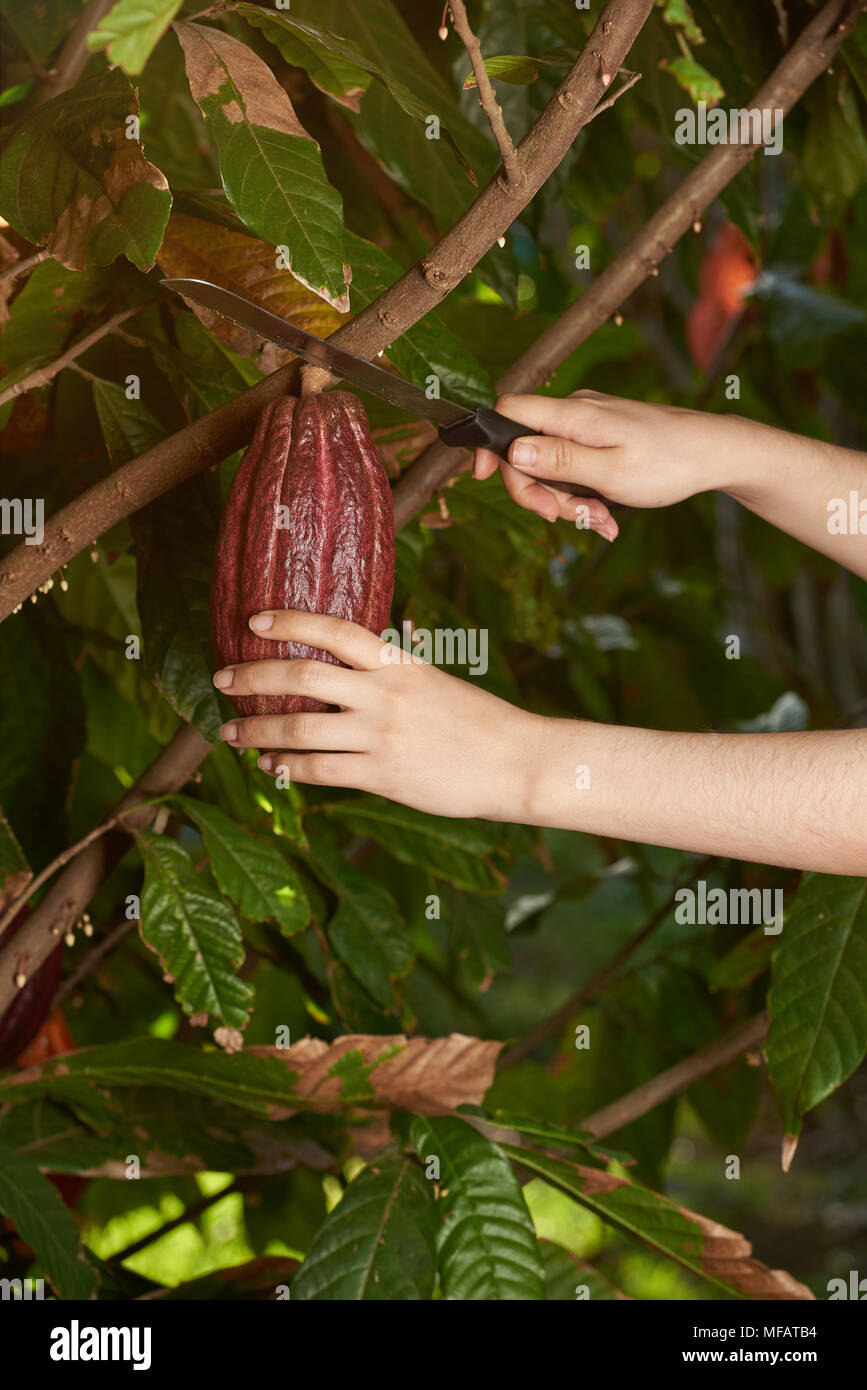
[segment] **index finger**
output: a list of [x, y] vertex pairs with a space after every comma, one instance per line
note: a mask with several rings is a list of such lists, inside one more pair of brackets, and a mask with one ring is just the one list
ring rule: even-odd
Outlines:
[[378, 669], [383, 663], [382, 651], [385, 644], [366, 628], [347, 619], [297, 610], [266, 610], [250, 617], [249, 626], [260, 636], [268, 640], [298, 642], [329, 652], [350, 667], [363, 670]]

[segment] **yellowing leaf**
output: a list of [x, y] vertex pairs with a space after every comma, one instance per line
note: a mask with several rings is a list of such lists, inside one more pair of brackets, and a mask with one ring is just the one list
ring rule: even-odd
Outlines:
[[[327, 337], [349, 317], [339, 312], [295, 278], [288, 269], [278, 269], [275, 248], [264, 241], [183, 213], [173, 212], [158, 255], [159, 266], [167, 276], [201, 278], [218, 284], [285, 318], [318, 337]], [[193, 305], [194, 311], [217, 338], [235, 351], [251, 356], [258, 349], [259, 340], [222, 317]], [[270, 348], [267, 367], [270, 371], [291, 355]]]

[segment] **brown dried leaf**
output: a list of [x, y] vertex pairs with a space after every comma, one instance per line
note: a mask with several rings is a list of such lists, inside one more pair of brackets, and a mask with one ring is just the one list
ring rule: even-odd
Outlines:
[[[339, 312], [295, 278], [289, 270], [277, 268], [275, 248], [262, 240], [186, 214], [172, 211], [158, 256], [159, 267], [168, 277], [197, 278], [211, 281], [294, 323], [299, 327], [319, 337], [327, 337], [350, 316]], [[193, 311], [220, 342], [245, 356], [253, 356], [259, 349], [261, 340], [221, 317], [192, 303]], [[268, 343], [257, 364], [268, 373], [292, 358], [291, 354]]]
[[334, 1067], [351, 1053], [358, 1054], [361, 1064], [368, 1068], [376, 1064], [369, 1077], [372, 1093], [369, 1104], [433, 1115], [448, 1115], [464, 1104], [479, 1105], [493, 1081], [496, 1060], [503, 1043], [457, 1034], [434, 1039], [371, 1035], [347, 1035], [329, 1043], [308, 1036], [288, 1048], [256, 1047], [245, 1049], [251, 1054], [280, 1058], [298, 1078], [292, 1090], [324, 1111], [340, 1106], [343, 1094], [343, 1075]]

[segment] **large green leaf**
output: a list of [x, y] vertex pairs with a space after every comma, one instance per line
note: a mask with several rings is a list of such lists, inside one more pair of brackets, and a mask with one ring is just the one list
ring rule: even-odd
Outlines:
[[828, 1096], [854, 1072], [867, 1053], [867, 879], [810, 875], [805, 879], [787, 911], [774, 966], [768, 1001], [771, 1020], [766, 1048], [770, 1074], [782, 1108], [786, 1133], [796, 1135], [800, 1132], [802, 1116]]
[[144, 452], [162, 439], [166, 433], [164, 427], [141, 400], [128, 398], [124, 386], [95, 376], [92, 382], [93, 399], [110, 462], [115, 467]]
[[374, 879], [352, 868], [323, 834], [316, 837], [312, 863], [317, 873], [339, 897], [338, 907], [328, 926], [328, 938], [335, 952], [355, 978], [378, 1004], [387, 1009], [394, 1001], [393, 982], [408, 975], [414, 958], [414, 949], [398, 906], [387, 889]]
[[217, 523], [217, 505], [212, 478], [197, 477], [157, 499], [131, 519], [138, 560], [138, 600], [145, 670], [175, 710], [198, 727], [207, 739], [217, 739], [223, 719], [212, 677], [215, 667], [210, 638], [210, 584]]
[[432, 1185], [409, 1158], [393, 1156], [372, 1162], [347, 1188], [339, 1203], [319, 1230], [291, 1288], [292, 1300], [354, 1300], [403, 1301], [428, 1300], [432, 1294], [436, 1268], [435, 1223]]
[[[503, 1145], [504, 1152], [514, 1161], [535, 1172], [599, 1216], [603, 1221], [680, 1264], [727, 1294], [742, 1296], [738, 1267], [741, 1261], [732, 1257], [737, 1238], [718, 1224], [699, 1218], [652, 1190], [624, 1179], [573, 1164], [536, 1151]], [[736, 1252], [743, 1257], [743, 1273], [759, 1281], [769, 1272], [749, 1259], [747, 1247]], [[713, 1245], [718, 1239], [721, 1247], [714, 1252]], [[722, 1271], [729, 1271], [729, 1278], [723, 1277]]]
[[105, 50], [109, 61], [131, 75], [141, 74], [153, 50], [180, 8], [183, 0], [119, 0], [86, 38], [90, 51]]
[[34, 1162], [2, 1144], [0, 1148], [0, 1212], [10, 1218], [22, 1239], [32, 1246], [47, 1277], [61, 1299], [84, 1300], [93, 1296], [97, 1276], [80, 1244], [77, 1224], [64, 1204], [55, 1186], [44, 1177]]
[[182, 795], [176, 799], [184, 812], [200, 829], [213, 873], [221, 889], [252, 922], [277, 920], [284, 935], [290, 935], [306, 926], [309, 919], [309, 906], [299, 878], [275, 843], [261, 839], [243, 826], [239, 825], [217, 807]]
[[79, 270], [87, 264], [108, 265], [121, 253], [142, 270], [153, 265], [170, 210], [171, 196], [164, 175], [145, 159], [139, 140], [128, 137], [127, 119], [138, 113], [136, 94], [121, 71], [109, 70], [77, 84], [13, 126], [5, 137], [0, 164], [0, 210], [11, 225], [32, 243], [46, 243], [49, 251], [62, 265]]
[[350, 308], [342, 244], [342, 199], [326, 178], [319, 147], [302, 127], [285, 92], [267, 66], [245, 45], [218, 30], [180, 21], [175, 27], [184, 50], [190, 87], [218, 150], [223, 186], [236, 212], [249, 229], [275, 246], [286, 246], [293, 275], [343, 312]]
[[237, 972], [244, 958], [240, 927], [230, 906], [213, 890], [204, 874], [197, 873], [189, 856], [176, 841], [150, 831], [141, 831], [135, 836], [146, 867], [141, 906], [143, 939], [159, 956], [165, 971], [171, 976], [176, 997], [188, 1015], [209, 1014], [227, 1027], [244, 1028], [253, 999], [253, 988], [239, 978]]
[[412, 1142], [423, 1164], [435, 1157], [439, 1160], [440, 1195], [435, 1208], [442, 1219], [438, 1235], [439, 1265], [444, 1297], [458, 1301], [544, 1299], [544, 1276], [539, 1246], [521, 1189], [503, 1150], [458, 1118], [416, 1118], [411, 1126]]
[[374, 796], [364, 796], [331, 804], [328, 809], [329, 814], [345, 823], [358, 834], [367, 835], [379, 842], [400, 862], [418, 866], [465, 889], [492, 892], [502, 889], [504, 877], [493, 858], [503, 844], [495, 829], [477, 821], [471, 822], [426, 814]]

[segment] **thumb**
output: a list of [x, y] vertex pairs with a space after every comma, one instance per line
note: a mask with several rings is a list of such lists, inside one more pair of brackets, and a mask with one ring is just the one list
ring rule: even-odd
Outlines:
[[541, 480], [566, 481], [579, 486], [583, 484], [609, 495], [615, 451], [613, 447], [594, 447], [556, 436], [539, 435], [522, 437], [514, 441], [509, 449], [509, 461], [517, 470]]

